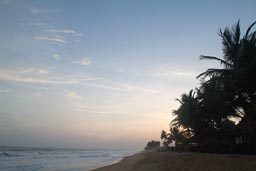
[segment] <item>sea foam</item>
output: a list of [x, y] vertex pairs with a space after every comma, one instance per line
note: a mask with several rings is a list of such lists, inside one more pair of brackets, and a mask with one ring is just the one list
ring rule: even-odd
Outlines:
[[15, 148], [11, 147], [11, 148], [6, 147], [4, 148], [0, 148], [0, 171], [84, 171], [89, 170], [109, 164], [119, 160], [124, 157], [132, 154], [136, 152], [135, 150], [90, 150], [66, 149], [30, 148]]

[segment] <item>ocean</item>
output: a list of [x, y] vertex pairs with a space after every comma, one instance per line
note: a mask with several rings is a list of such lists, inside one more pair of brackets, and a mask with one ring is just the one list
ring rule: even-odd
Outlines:
[[0, 147], [0, 171], [86, 171], [107, 165], [120, 161], [123, 157], [131, 155], [139, 151], [134, 150], [97, 150], [75, 149], [65, 149], [51, 148], [47, 148], [9, 147]]

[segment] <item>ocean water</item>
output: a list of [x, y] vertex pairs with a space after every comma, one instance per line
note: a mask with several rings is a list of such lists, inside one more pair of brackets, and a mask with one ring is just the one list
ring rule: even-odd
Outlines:
[[38, 148], [4, 147], [0, 147], [0, 171], [86, 171], [117, 162], [123, 158], [123, 157], [131, 155], [137, 152], [136, 150], [93, 150], [71, 149], [66, 149], [44, 148]]

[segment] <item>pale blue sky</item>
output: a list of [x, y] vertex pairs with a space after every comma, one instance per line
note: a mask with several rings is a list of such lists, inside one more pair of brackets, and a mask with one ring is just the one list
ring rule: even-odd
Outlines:
[[168, 129], [172, 111], [179, 105], [174, 99], [198, 85], [198, 81], [195, 76], [212, 66], [219, 66], [205, 61], [199, 61], [198, 57], [202, 54], [221, 56], [221, 40], [217, 34], [219, 29], [231, 26], [240, 18], [243, 30], [255, 20], [255, 11], [256, 1], [170, 1], [158, 0], [122, 1], [99, 0], [73, 1], [62, 0], [56, 1], [26, 1], [0, 0], [0, 98], [0, 145], [7, 145], [63, 147], [102, 148], [142, 148], [148, 140], [159, 139], [161, 129]]

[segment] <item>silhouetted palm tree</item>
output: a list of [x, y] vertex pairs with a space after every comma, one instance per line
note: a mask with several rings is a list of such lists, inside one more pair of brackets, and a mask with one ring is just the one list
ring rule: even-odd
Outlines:
[[223, 85], [219, 82], [213, 76], [213, 78], [210, 82], [204, 83], [203, 84], [197, 92], [200, 106], [201, 112], [205, 116], [201, 116], [209, 121], [206, 122], [210, 122], [215, 129], [220, 129], [222, 126], [224, 121], [230, 117], [243, 117], [237, 113], [235, 109], [228, 99], [232, 98], [230, 99], [234, 98], [228, 94], [230, 93], [224, 89]]
[[171, 127], [170, 129], [170, 133], [169, 140], [172, 141], [174, 140], [175, 142], [175, 148], [177, 146], [177, 142], [181, 142], [179, 143], [183, 142], [184, 138], [182, 134], [179, 130], [178, 127]]
[[224, 32], [220, 31], [219, 35], [222, 39], [223, 49], [223, 59], [213, 56], [201, 56], [200, 59], [216, 60], [220, 62], [223, 66], [221, 69], [211, 68], [197, 76], [197, 78], [208, 78], [208, 80], [204, 82], [203, 86], [207, 85], [210, 82], [216, 81], [222, 86], [223, 90], [227, 92], [229, 96], [226, 102], [233, 107], [236, 111], [238, 115], [243, 115], [247, 120], [250, 131], [251, 137], [255, 146], [255, 152], [256, 150], [256, 136], [255, 131], [252, 126], [251, 121], [256, 119], [256, 79], [255, 75], [256, 71], [256, 31], [251, 31], [256, 22], [252, 23], [248, 28], [244, 36], [241, 39], [240, 26], [239, 20], [236, 25], [231, 29], [225, 28]]
[[221, 36], [223, 45], [223, 55], [224, 53], [223, 59], [217, 57], [211, 56], [206, 56], [202, 55], [199, 59], [217, 60], [225, 67], [220, 69], [211, 68], [197, 76], [197, 78], [203, 78], [207, 77], [210, 78], [208, 82], [216, 79], [220, 82], [226, 87], [226, 90], [231, 89], [236, 96], [234, 96], [235, 100], [241, 104], [244, 105], [249, 102], [255, 102], [256, 98], [255, 91], [256, 93], [256, 79], [254, 75], [256, 70], [256, 31], [251, 33], [251, 29], [256, 23], [256, 22], [249, 26], [243, 38], [241, 38], [240, 33], [240, 25], [238, 20], [236, 25], [231, 30], [227, 28], [222, 33], [221, 29], [219, 35]]
[[161, 140], [163, 140], [163, 143], [164, 147], [168, 147], [168, 135], [166, 131], [162, 130], [161, 134], [161, 138], [160, 136]]
[[198, 110], [198, 101], [196, 97], [195, 93], [192, 89], [189, 93], [190, 94], [182, 94], [181, 99], [175, 99], [180, 102], [180, 106], [177, 110], [173, 110], [173, 115], [177, 116], [172, 120], [172, 121], [170, 124], [171, 126], [178, 127], [182, 126], [185, 132], [186, 131], [192, 131], [192, 133], [197, 126], [197, 122], [196, 122]]

